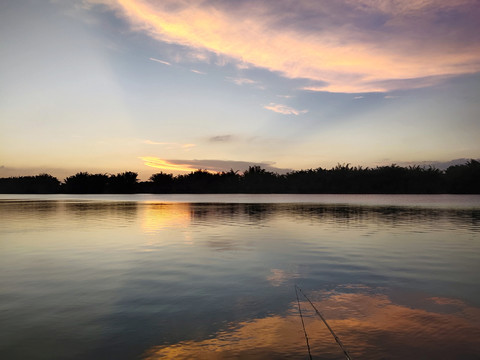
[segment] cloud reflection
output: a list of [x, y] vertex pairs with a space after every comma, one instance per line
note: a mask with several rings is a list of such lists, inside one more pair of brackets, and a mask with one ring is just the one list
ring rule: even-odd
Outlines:
[[271, 275], [268, 276], [267, 279], [271, 284], [273, 286], [277, 287], [283, 285], [292, 279], [300, 277], [297, 273], [293, 272], [287, 272], [283, 270], [279, 269], [271, 269]]
[[[407, 359], [412, 353], [417, 358], [440, 358], [445, 359], [474, 358], [480, 351], [480, 309], [468, 305], [457, 299], [424, 299], [425, 308], [417, 308], [395, 303], [387, 295], [367, 293], [368, 288], [359, 293], [340, 293], [335, 291], [313, 294], [314, 304], [322, 313], [350, 352], [353, 358], [364, 359]], [[274, 315], [233, 324], [226, 330], [216, 333], [214, 337], [206, 340], [188, 341], [153, 348], [145, 354], [145, 359], [173, 358], [219, 359], [240, 358], [305, 358], [306, 348], [296, 303], [292, 302], [286, 315]], [[305, 322], [313, 355], [325, 358], [342, 358], [342, 354], [334, 340], [320, 319], [315, 317], [311, 307], [306, 301], [302, 301], [301, 306], [305, 316]], [[441, 304], [455, 303], [456, 308], [443, 309]]]

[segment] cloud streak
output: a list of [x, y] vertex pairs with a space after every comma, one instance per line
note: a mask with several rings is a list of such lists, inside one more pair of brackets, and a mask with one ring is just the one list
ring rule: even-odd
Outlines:
[[[218, 57], [225, 57], [238, 64], [245, 64], [278, 72], [287, 78], [303, 78], [311, 83], [305, 88], [314, 91], [345, 92], [352, 93], [394, 90], [408, 88], [415, 85], [402, 80], [442, 77], [480, 72], [480, 40], [477, 35], [479, 30], [480, 7], [477, 0], [415, 0], [404, 2], [389, 0], [341, 0], [333, 2], [279, 0], [275, 2], [246, 0], [241, 2], [228, 2], [192, 0], [188, 2], [168, 0], [157, 2], [146, 0], [89, 0], [107, 4], [130, 22], [134, 30], [145, 32], [162, 42], [179, 44], [201, 53], [206, 51]], [[430, 86], [435, 81], [422, 83], [416, 86]]]
[[233, 136], [228, 134], [226, 135], [221, 135], [213, 136], [209, 138], [209, 142], [230, 142], [233, 138]]
[[152, 58], [149, 58], [149, 60], [163, 64], [168, 66], [172, 66], [170, 65], [172, 64], [166, 61], [161, 60], [154, 58], [150, 57]]
[[245, 85], [254, 85], [258, 83], [257, 81], [247, 78], [236, 78], [228, 77], [227, 79], [235, 84], [240, 86]]
[[196, 146], [196, 144], [190, 143], [185, 143], [165, 142], [159, 142], [146, 139], [147, 140], [143, 140], [143, 143], [150, 145], [156, 145], [169, 146], [172, 148], [179, 147], [185, 149], [189, 149]]

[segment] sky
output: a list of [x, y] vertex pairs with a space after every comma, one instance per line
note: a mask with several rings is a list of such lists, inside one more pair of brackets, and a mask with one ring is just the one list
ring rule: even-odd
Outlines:
[[136, 171], [143, 180], [160, 171], [177, 174], [203, 169], [211, 171], [245, 170], [252, 164], [277, 172], [315, 168], [330, 168], [339, 163], [371, 167], [393, 164], [446, 164], [455, 159], [480, 158], [480, 0], [161, 0], [1, 0], [0, 8], [0, 176], [32, 175], [47, 172], [62, 179], [77, 172], [108, 173]]

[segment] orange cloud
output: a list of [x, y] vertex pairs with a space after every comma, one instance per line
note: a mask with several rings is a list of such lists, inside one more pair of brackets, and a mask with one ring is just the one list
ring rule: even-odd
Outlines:
[[197, 170], [198, 169], [186, 164], [178, 164], [167, 161], [169, 160], [165, 160], [155, 157], [141, 157], [140, 159], [145, 162], [143, 163], [150, 167], [157, 168], [163, 171], [171, 171], [188, 172]]
[[[140, 157], [144, 162], [144, 164], [151, 167], [179, 172], [189, 172], [201, 169], [213, 173], [227, 172], [233, 169], [238, 171], [247, 169], [251, 166], [259, 166], [268, 171], [271, 171], [284, 174], [292, 170], [273, 167], [274, 162], [251, 162], [231, 160], [217, 160], [213, 159], [201, 160], [194, 159], [194, 160], [179, 159], [171, 160], [167, 160], [156, 157], [148, 156], [150, 157]], [[216, 141], [228, 139], [228, 135], [224, 136], [213, 137], [211, 141]]]
[[[144, 165], [155, 168], [157, 168], [163, 171], [186, 172], [193, 172], [199, 170], [199, 169], [215, 174], [220, 171], [215, 167], [210, 166], [201, 161], [195, 160], [166, 160], [156, 157], [148, 156], [139, 158], [144, 161]], [[195, 145], [191, 144], [185, 144], [184, 147], [188, 148]]]
[[[315, 91], [357, 92], [385, 91], [408, 87], [409, 84], [388, 81], [473, 73], [480, 70], [480, 44], [468, 30], [463, 30], [462, 16], [466, 19], [478, 5], [475, 0], [460, 0], [448, 2], [437, 0], [424, 0], [401, 2], [390, 0], [343, 0], [335, 4], [327, 2], [305, 1], [292, 6], [288, 1], [281, 1], [274, 7], [263, 1], [248, 2], [249, 12], [240, 5], [230, 8], [219, 5], [205, 5], [199, 1], [181, 2], [169, 1], [155, 2], [144, 0], [111, 0], [109, 4], [116, 7], [131, 23], [136, 30], [143, 31], [164, 42], [181, 44], [206, 57], [205, 51], [228, 58], [240, 64], [248, 64], [279, 72], [288, 78], [302, 78], [317, 83], [308, 88]], [[451, 24], [441, 17], [441, 11], [447, 11], [457, 10], [458, 21]], [[282, 22], [297, 15], [297, 21]], [[370, 19], [384, 19], [380, 25]]]

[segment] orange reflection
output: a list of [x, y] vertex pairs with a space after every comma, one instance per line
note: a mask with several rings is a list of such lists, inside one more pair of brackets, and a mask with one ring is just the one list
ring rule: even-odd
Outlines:
[[172, 227], [187, 227], [191, 221], [191, 211], [189, 203], [173, 203], [171, 204], [150, 204], [144, 209], [144, 213], [141, 224], [142, 228], [145, 232], [157, 232]]
[[[438, 311], [409, 307], [393, 303], [387, 296], [356, 293], [345, 294], [333, 292], [329, 294], [322, 294], [323, 300], [313, 302], [323, 314], [349, 351], [353, 359], [405, 359], [413, 357], [418, 358], [439, 358], [446, 359], [471, 358], [480, 353], [480, 309], [469, 306], [458, 300], [433, 298], [424, 300]], [[183, 359], [187, 358], [206, 359], [251, 358], [255, 359], [268, 358], [306, 358], [307, 350], [296, 303], [292, 302], [289, 312], [284, 316], [276, 315], [235, 324], [225, 331], [218, 332], [214, 338], [201, 341], [187, 341], [165, 346], [154, 347], [146, 355], [146, 359], [169, 358]], [[311, 306], [304, 300], [301, 305], [305, 318], [305, 323], [313, 356], [320, 356], [324, 358], [344, 358], [341, 351], [321, 320], [314, 316]], [[442, 304], [448, 304], [449, 308], [441, 308]]]

